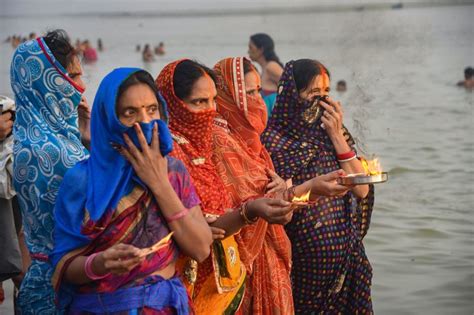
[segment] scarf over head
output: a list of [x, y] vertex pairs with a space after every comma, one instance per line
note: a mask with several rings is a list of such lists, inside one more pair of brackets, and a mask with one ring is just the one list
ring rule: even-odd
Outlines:
[[[97, 223], [102, 217], [115, 209], [120, 200], [133, 189], [136, 184], [146, 187], [138, 177], [130, 163], [112, 147], [111, 143], [116, 143], [126, 147], [122, 134], [127, 133], [135, 144], [139, 146], [134, 127], [128, 127], [122, 124], [116, 114], [117, 95], [121, 84], [130, 76], [141, 69], [133, 68], [118, 68], [109, 73], [101, 82], [94, 101], [91, 118], [91, 154], [90, 158], [79, 163], [66, 174], [63, 185], [61, 187], [55, 210], [56, 227], [55, 232], [55, 247], [51, 258], [54, 266], [66, 254], [72, 250], [89, 244], [94, 236], [88, 234], [83, 228], [83, 220]], [[165, 122], [161, 119], [146, 123], [140, 123], [147, 142], [151, 144], [153, 126], [157, 122], [160, 136], [160, 149], [163, 154], [170, 153], [172, 146], [172, 139]], [[167, 112], [163, 107], [162, 113]]]
[[53, 211], [60, 184], [65, 173], [77, 163], [87, 157], [88, 152], [82, 144], [78, 124], [77, 108], [82, 97], [83, 89], [75, 84], [68, 76], [67, 72], [56, 59], [41, 37], [21, 44], [14, 53], [11, 69], [11, 85], [15, 95], [16, 111], [16, 119], [14, 125], [14, 187], [17, 192], [25, 223], [24, 228], [29, 249], [33, 255], [48, 255], [52, 248], [54, 224]]
[[[217, 63], [214, 68], [218, 78], [217, 87], [218, 91], [217, 108], [220, 117], [216, 118], [213, 137], [214, 154], [213, 159], [235, 207], [249, 199], [264, 197], [269, 178], [266, 169], [273, 170], [273, 165], [267, 152], [260, 140], [260, 136], [264, 129], [267, 119], [265, 103], [259, 95], [255, 97], [246, 95], [246, 89], [244, 77], [244, 57], [227, 58]], [[244, 227], [236, 237], [239, 247], [241, 258], [251, 276], [246, 287], [246, 293], [243, 304], [243, 313], [252, 312], [256, 314], [268, 314], [278, 312], [282, 314], [293, 314], [293, 305], [289, 275], [291, 263], [291, 245], [282, 225], [270, 225], [265, 220], [261, 219], [255, 224]]]
[[225, 192], [223, 183], [212, 162], [212, 135], [213, 121], [216, 115], [216, 111], [212, 109], [197, 112], [192, 110], [180, 99], [175, 95], [173, 80], [176, 66], [185, 59], [168, 64], [161, 72], [156, 80], [158, 88], [166, 101], [169, 109], [170, 122], [169, 126], [175, 140], [178, 145], [172, 153], [173, 156], [183, 161], [187, 168], [192, 178], [201, 202], [202, 212], [209, 214], [221, 215], [225, 213], [225, 209], [231, 206], [228, 196]]

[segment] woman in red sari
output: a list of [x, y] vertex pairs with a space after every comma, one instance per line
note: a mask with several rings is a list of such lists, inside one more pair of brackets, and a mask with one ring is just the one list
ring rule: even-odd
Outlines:
[[[259, 93], [261, 85], [258, 73], [249, 60], [241, 57], [227, 58], [218, 62], [214, 68], [217, 76], [217, 110], [219, 114], [214, 120], [213, 143], [213, 161], [231, 197], [233, 205], [237, 205], [246, 200], [263, 196], [270, 197], [281, 194], [287, 195], [285, 183], [280, 179], [280, 185], [271, 184], [271, 179], [280, 178], [275, 173], [270, 156], [259, 139], [266, 126], [267, 114], [265, 103]], [[242, 309], [245, 314], [293, 314], [294, 310], [290, 279], [291, 259], [291, 245], [282, 225], [270, 224], [263, 220], [258, 220], [256, 224], [244, 227], [236, 237], [242, 260], [249, 274]], [[345, 193], [348, 188], [336, 184], [335, 179], [342, 173], [337, 172], [324, 176], [316, 177], [294, 188], [293, 193], [299, 196], [311, 190], [313, 200], [318, 195], [332, 195]]]
[[234, 206], [212, 160], [212, 135], [215, 115], [215, 100], [217, 93], [213, 71], [191, 60], [179, 60], [166, 66], [157, 78], [157, 85], [169, 107], [170, 119], [170, 127], [175, 144], [172, 155], [182, 161], [189, 171], [201, 201], [202, 210], [208, 219], [215, 239], [209, 259], [198, 265], [189, 260], [184, 260], [184, 280], [191, 292], [197, 314], [233, 314], [239, 309], [243, 295], [246, 269], [242, 263], [234, 235], [244, 226], [254, 224], [259, 217], [271, 223], [285, 224], [291, 219], [292, 209], [291, 204], [282, 199], [268, 198], [251, 199]]

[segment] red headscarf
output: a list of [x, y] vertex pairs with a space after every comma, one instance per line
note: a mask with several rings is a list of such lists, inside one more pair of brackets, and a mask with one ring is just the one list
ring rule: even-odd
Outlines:
[[193, 111], [180, 99], [175, 95], [173, 81], [175, 70], [178, 64], [186, 59], [182, 59], [168, 64], [160, 73], [156, 81], [159, 90], [167, 102], [169, 114], [169, 126], [174, 139], [177, 144], [170, 155], [184, 162], [192, 178], [198, 194], [201, 200], [201, 207], [204, 213], [220, 215], [224, 214], [226, 208], [230, 208], [231, 204], [222, 181], [215, 168], [211, 160], [212, 154], [212, 136], [213, 120], [217, 113], [214, 109], [199, 111]]
[[[231, 195], [234, 206], [248, 199], [262, 197], [265, 193], [269, 180], [265, 169], [274, 169], [268, 153], [260, 141], [260, 135], [264, 130], [267, 117], [265, 103], [261, 97], [251, 97], [246, 95], [243, 64], [244, 58], [226, 58], [215, 65], [215, 70], [218, 78], [217, 85], [218, 92], [217, 105], [217, 111], [221, 116], [216, 119], [213, 137], [213, 160], [227, 190]], [[251, 276], [246, 287], [246, 293], [243, 304], [243, 312], [257, 314], [294, 314], [289, 274], [291, 261], [291, 245], [283, 227], [279, 225], [272, 225], [261, 219], [255, 224], [244, 227], [236, 237], [239, 247], [240, 256]]]

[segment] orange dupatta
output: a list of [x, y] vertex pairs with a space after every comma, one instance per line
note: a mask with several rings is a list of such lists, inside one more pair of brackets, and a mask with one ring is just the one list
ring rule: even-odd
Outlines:
[[[217, 108], [220, 117], [215, 118], [215, 125], [213, 135], [213, 160], [226, 188], [230, 194], [234, 206], [240, 204], [247, 199], [264, 196], [269, 180], [265, 169], [274, 169], [270, 156], [260, 141], [260, 135], [265, 128], [267, 117], [266, 106], [261, 97], [251, 97], [246, 95], [244, 76], [244, 58], [228, 58], [221, 61], [214, 68], [218, 77], [217, 87], [218, 91]], [[291, 245], [282, 225], [270, 225], [261, 218], [256, 224], [244, 227], [236, 237], [239, 247], [240, 256], [248, 271], [250, 278], [247, 282], [242, 311], [247, 314], [293, 314], [294, 310], [290, 278], [291, 260]]]

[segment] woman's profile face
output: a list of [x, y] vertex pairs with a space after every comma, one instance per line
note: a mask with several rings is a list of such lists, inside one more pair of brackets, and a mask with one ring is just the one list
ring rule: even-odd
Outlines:
[[245, 88], [247, 96], [260, 97], [261, 84], [260, 77], [256, 71], [251, 71], [247, 73], [244, 75]]
[[304, 100], [310, 100], [317, 96], [325, 96], [329, 95], [330, 89], [330, 80], [328, 75], [326, 73], [319, 75], [314, 77], [305, 89], [299, 92], [300, 98]]
[[116, 110], [118, 118], [123, 125], [130, 127], [137, 123], [143, 122], [148, 123], [156, 119], [161, 119], [159, 110], [160, 106], [153, 90], [145, 83], [139, 83], [130, 86], [122, 93], [118, 100]]
[[210, 76], [206, 74], [197, 79], [194, 83], [192, 87], [190, 95], [186, 98], [181, 100], [186, 104], [190, 110], [198, 112], [203, 110], [216, 109], [217, 90], [214, 82]]
[[254, 61], [256, 61], [262, 55], [263, 51], [263, 49], [262, 48], [258, 48], [250, 39], [248, 46], [248, 54], [250, 59]]

